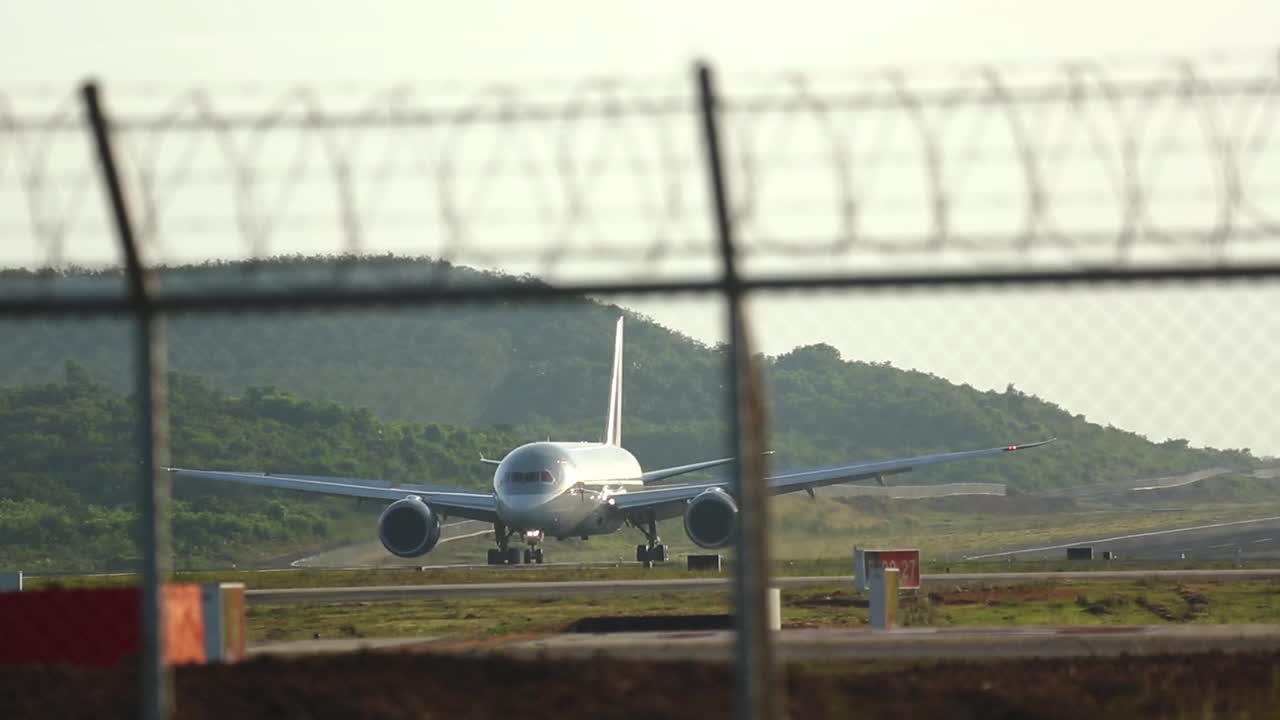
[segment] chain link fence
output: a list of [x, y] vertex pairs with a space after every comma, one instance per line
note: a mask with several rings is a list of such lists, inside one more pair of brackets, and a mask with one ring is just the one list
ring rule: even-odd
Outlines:
[[[56, 542], [62, 497], [35, 497], [44, 465], [74, 444], [132, 446], [126, 462], [98, 457], [94, 476], [138, 479], [137, 500], [85, 484], [71, 495], [102, 494], [80, 528], [123, 522], [110, 509], [136, 505], [145, 531], [112, 552], [137, 559], [147, 581], [145, 704], [153, 717], [168, 714], [159, 584], [171, 568], [170, 523], [190, 553], [212, 542], [223, 521], [209, 514], [249, 495], [229, 489], [169, 508], [168, 453], [212, 458], [217, 428], [193, 428], [179, 417], [221, 403], [249, 423], [264, 415], [284, 425], [309, 413], [363, 428], [369, 446], [333, 450], [295, 437], [299, 472], [379, 470], [392, 482], [409, 469], [464, 476], [449, 457], [423, 456], [415, 442], [447, 442], [490, 457], [528, 432], [588, 432], [589, 400], [521, 391], [576, 375], [585, 389], [607, 383], [605, 359], [563, 357], [575, 334], [604, 335], [621, 302], [635, 318], [628, 374], [638, 456], [666, 460], [725, 448], [738, 459], [743, 524], [737, 567], [740, 717], [776, 717], [771, 651], [763, 611], [771, 557], [845, 554], [849, 532], [897, 543], [945, 533], [927, 513], [891, 527], [894, 498], [823, 498], [807, 521], [791, 497], [773, 506], [774, 547], [768, 548], [760, 450], [770, 446], [798, 465], [858, 454], [979, 448], [993, 436], [1063, 432], [1072, 438], [1020, 469], [1010, 512], [1036, 512], [1063, 500], [1061, 488], [1216, 468], [1264, 473], [1275, 444], [1275, 278], [1280, 272], [1280, 75], [1273, 57], [1253, 62], [1178, 61], [1113, 67], [1085, 62], [1054, 67], [732, 77], [637, 81], [598, 79], [570, 86], [431, 93], [405, 87], [370, 93], [228, 91], [112, 92], [104, 108], [90, 90], [61, 99], [0, 93], [0, 292], [1, 361], [14, 385], [3, 406], [29, 412], [9, 423], [40, 423], [39, 406], [68, 398], [89, 417], [110, 416], [111, 439], [86, 424], [80, 437], [45, 439], [12, 456], [0, 550], [35, 563], [12, 547]], [[277, 502], [263, 512], [301, 537], [320, 541], [350, 519], [319, 502], [293, 509]], [[927, 475], [924, 483], [1007, 484], [999, 470]], [[443, 347], [428, 358], [440, 376], [418, 376], [413, 353]], [[497, 392], [483, 399], [452, 386], [451, 376]], [[251, 457], [270, 459], [246, 437], [228, 437]], [[374, 407], [353, 419], [339, 403]], [[960, 512], [944, 497], [929, 512]], [[289, 391], [332, 403], [308, 407]], [[478, 440], [452, 428], [487, 427]]]

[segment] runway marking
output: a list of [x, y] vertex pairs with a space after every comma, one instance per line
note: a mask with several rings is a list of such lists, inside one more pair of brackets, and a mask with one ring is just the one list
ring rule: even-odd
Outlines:
[[1069, 543], [1040, 547], [965, 556], [968, 560], [986, 559], [1035, 552], [1058, 550], [1079, 545], [1108, 543], [1117, 541], [1202, 530], [1236, 526], [1257, 523], [1280, 521], [1280, 515], [1264, 518], [1208, 524], [1183, 528], [1145, 532], [1099, 539], [1074, 541]]
[[1266, 542], [1270, 542], [1273, 538], [1263, 538], [1256, 540], [1252, 541], [1252, 544], [1257, 544]]
[[458, 540], [476, 537], [492, 533], [492, 530], [484, 530], [462, 535], [457, 535], [446, 538], [441, 538], [438, 542], [438, 544], [442, 544]]

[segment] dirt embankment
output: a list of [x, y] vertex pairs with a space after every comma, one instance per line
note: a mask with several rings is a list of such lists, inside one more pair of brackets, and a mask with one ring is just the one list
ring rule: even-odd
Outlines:
[[[520, 718], [524, 720], [659, 718], [708, 720], [730, 717], [731, 667], [689, 663], [633, 663], [609, 660], [536, 662], [430, 654], [363, 654], [286, 660], [262, 658], [236, 666], [182, 668], [176, 672], [177, 716], [188, 720], [326, 718]], [[1280, 653], [958, 663], [875, 672], [851, 672], [829, 667], [789, 670], [786, 680], [789, 717], [806, 719], [859, 717], [1034, 719], [1234, 716], [1273, 717], [1279, 697]], [[0, 712], [6, 720], [135, 717], [136, 674], [132, 671], [82, 672], [65, 669], [0, 669]]]
[[1197, 504], [1231, 502], [1238, 502], [1273, 494], [1277, 485], [1275, 480], [1260, 479], [1229, 474], [1171, 487], [1158, 487], [1115, 494], [1112, 498], [1118, 503], [1129, 505], [1144, 505], [1162, 503], [1176, 503]]
[[907, 513], [924, 509], [933, 511], [966, 514], [1021, 515], [1071, 512], [1079, 508], [1072, 498], [1034, 496], [1030, 495], [966, 495], [916, 500], [904, 500], [867, 497], [856, 497], [837, 498], [836, 501], [849, 505], [861, 512], [878, 515], [892, 515], [898, 513]]

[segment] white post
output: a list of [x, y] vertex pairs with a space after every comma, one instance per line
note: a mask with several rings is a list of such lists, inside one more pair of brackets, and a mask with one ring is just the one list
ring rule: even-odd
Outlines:
[[769, 628], [772, 630], [781, 630], [782, 616], [781, 609], [780, 588], [774, 587], [769, 587], [767, 595], [767, 608]]

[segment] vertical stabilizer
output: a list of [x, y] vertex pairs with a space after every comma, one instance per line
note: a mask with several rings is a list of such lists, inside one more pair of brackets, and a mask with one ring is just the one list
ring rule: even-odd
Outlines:
[[623, 374], [623, 317], [617, 320], [613, 359], [605, 443], [617, 446], [621, 444], [622, 417]]

